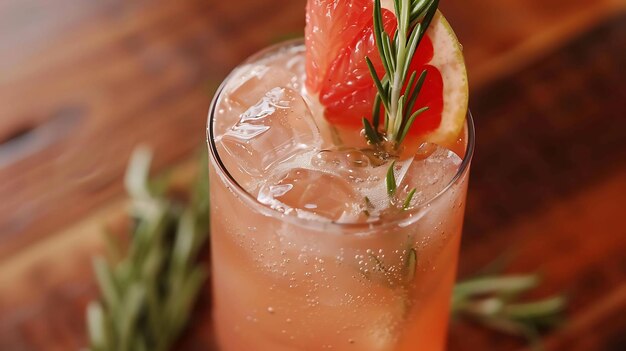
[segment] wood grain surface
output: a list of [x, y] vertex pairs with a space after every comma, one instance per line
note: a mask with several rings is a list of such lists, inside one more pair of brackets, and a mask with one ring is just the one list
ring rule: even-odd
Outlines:
[[[171, 170], [183, 184], [194, 169], [193, 152], [203, 144], [205, 119], [212, 93], [227, 72], [248, 55], [273, 42], [302, 33], [304, 0], [183, 0], [104, 0], [91, 2], [76, 0], [0, 0], [0, 351], [76, 350], [84, 346], [84, 305], [97, 295], [90, 267], [91, 256], [102, 249], [101, 234], [103, 226], [123, 227], [125, 204], [120, 181], [131, 150], [138, 144], [148, 144], [156, 151], [156, 171]], [[538, 296], [565, 290], [571, 298], [567, 324], [544, 337], [549, 350], [626, 350], [626, 218], [623, 204], [626, 192], [626, 3], [622, 0], [510, 0], [443, 1], [442, 7], [464, 45], [472, 87], [472, 106], [478, 133], [459, 274], [469, 275], [502, 253], [511, 253], [511, 272], [542, 271], [545, 282]], [[449, 350], [516, 350], [524, 347], [518, 339], [500, 336], [461, 321], [452, 324]], [[207, 292], [198, 307], [193, 325], [181, 342], [180, 350], [211, 350], [210, 298]]]

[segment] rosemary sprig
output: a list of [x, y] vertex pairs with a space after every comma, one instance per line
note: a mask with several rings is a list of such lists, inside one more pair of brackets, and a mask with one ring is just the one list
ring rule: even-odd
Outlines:
[[[366, 118], [362, 119], [365, 136], [371, 144], [380, 145], [385, 141], [390, 142], [395, 150], [402, 143], [415, 119], [429, 108], [425, 106], [413, 112], [413, 108], [427, 75], [427, 70], [422, 71], [418, 76], [416, 71], [409, 72], [411, 61], [436, 12], [439, 0], [394, 0], [394, 9], [397, 20], [397, 29], [392, 39], [386, 32], [383, 25], [382, 10], [380, 0], [375, 0], [373, 17], [374, 21], [374, 35], [379, 54], [385, 71], [384, 77], [379, 77], [370, 58], [366, 56], [366, 62], [377, 90], [377, 94], [374, 101], [371, 124]], [[384, 108], [384, 128], [379, 126], [381, 104]]]
[[101, 300], [90, 302], [87, 311], [87, 320], [91, 351], [122, 351], [151, 350], [164, 351], [169, 349], [188, 322], [190, 312], [206, 276], [204, 268], [196, 263], [197, 257], [207, 238], [209, 218], [207, 166], [202, 167], [203, 173], [199, 175], [190, 202], [166, 196], [163, 185], [148, 181], [151, 153], [140, 148], [132, 157], [125, 179], [127, 190], [132, 199], [132, 216], [135, 220], [130, 245], [124, 254], [119, 246], [109, 241], [111, 256], [118, 260], [107, 260], [98, 256], [94, 262], [94, 268], [102, 296]]
[[537, 350], [543, 350], [539, 338], [539, 329], [556, 326], [561, 320], [561, 316], [566, 304], [565, 298], [560, 294], [543, 299], [526, 302], [519, 301], [519, 296], [537, 287], [540, 281], [539, 276], [532, 275], [494, 275], [474, 278], [457, 283], [453, 291], [452, 304], [452, 314], [473, 321], [493, 330], [510, 335], [524, 337]]

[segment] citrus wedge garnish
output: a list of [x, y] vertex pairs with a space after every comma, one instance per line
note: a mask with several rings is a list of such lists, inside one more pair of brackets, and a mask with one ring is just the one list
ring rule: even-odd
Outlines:
[[[375, 41], [372, 16], [373, 0], [309, 0], [307, 6], [307, 24], [305, 29], [307, 88], [310, 94], [318, 94], [320, 103], [325, 107], [325, 118], [333, 125], [362, 127], [362, 117], [371, 118], [376, 89], [364, 58], [369, 56], [380, 78], [385, 74]], [[427, 71], [426, 79], [412, 112], [427, 105], [428, 109], [417, 118], [409, 131], [410, 137], [441, 144], [450, 144], [454, 142], [463, 128], [468, 106], [468, 81], [461, 47], [452, 29], [441, 13], [436, 13], [410, 64], [409, 73]], [[390, 36], [395, 32], [397, 24], [393, 10], [382, 8], [383, 28]]]

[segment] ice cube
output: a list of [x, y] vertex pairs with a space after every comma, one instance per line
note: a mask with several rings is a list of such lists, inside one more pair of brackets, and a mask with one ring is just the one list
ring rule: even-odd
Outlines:
[[266, 93], [276, 87], [287, 87], [299, 91], [303, 91], [304, 69], [304, 55], [297, 55], [293, 58], [286, 54], [286, 57], [275, 57], [267, 58], [253, 64], [245, 64], [235, 70], [232, 74], [223, 90], [217, 111], [218, 117], [215, 121], [215, 127], [216, 135], [220, 135], [237, 121], [239, 115], [263, 98]]
[[[368, 175], [365, 182], [361, 184], [360, 188], [361, 192], [368, 200], [370, 215], [373, 217], [370, 219], [376, 219], [380, 213], [389, 208], [391, 204], [389, 196], [387, 192], [386, 176], [390, 161], [382, 165], [369, 167], [367, 170]], [[407, 161], [396, 161], [395, 166], [396, 174], [396, 178], [403, 173], [407, 167], [406, 165]]]
[[246, 108], [254, 104], [262, 98], [269, 91], [275, 88], [287, 87], [296, 91], [301, 91], [303, 84], [303, 74], [297, 69], [302, 66], [304, 58], [299, 55], [283, 62], [273, 62], [272, 65], [256, 64], [243, 66], [240, 71], [245, 72], [232, 80], [228, 85], [225, 90], [231, 92], [227, 95], [231, 103], [240, 105]]
[[243, 181], [245, 187], [254, 187], [255, 182], [266, 179], [269, 175], [269, 170], [278, 164], [298, 154], [317, 149], [321, 144], [320, 134], [307, 105], [299, 93], [289, 88], [273, 88], [265, 93], [261, 99], [241, 114], [238, 122], [217, 139], [219, 143], [227, 154], [229, 171], [235, 175], [236, 180]]
[[452, 151], [438, 145], [430, 143], [424, 143], [418, 150], [415, 156], [410, 159], [395, 172], [396, 180], [399, 185], [397, 194], [398, 200], [402, 202], [412, 189], [417, 189], [410, 205], [414, 206], [422, 204], [430, 200], [445, 188], [450, 182], [456, 174], [462, 161], [460, 157]]
[[349, 182], [337, 176], [322, 171], [302, 168], [295, 168], [288, 171], [275, 181], [271, 181], [261, 186], [258, 197], [259, 202], [268, 205], [277, 210], [289, 214], [294, 214], [301, 217], [342, 222], [353, 222], [358, 221], [358, 217], [362, 216], [363, 202], [356, 191]]
[[357, 149], [334, 150], [326, 149], [315, 154], [311, 161], [311, 164], [318, 169], [336, 174], [355, 183], [362, 183], [368, 176], [368, 170], [370, 167], [370, 162], [368, 156], [363, 152]]

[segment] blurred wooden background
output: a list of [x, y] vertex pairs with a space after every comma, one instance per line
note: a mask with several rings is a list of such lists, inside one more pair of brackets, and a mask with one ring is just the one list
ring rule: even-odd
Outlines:
[[[0, 350], [75, 350], [85, 345], [83, 312], [86, 302], [95, 296], [89, 257], [101, 249], [101, 228], [122, 218], [125, 210], [121, 179], [129, 154], [136, 145], [146, 143], [155, 150], [157, 171], [172, 169], [183, 177], [191, 171], [194, 152], [203, 145], [206, 116], [213, 91], [229, 71], [248, 55], [269, 44], [302, 33], [305, 0], [152, 0], [55, 0], [0, 0]], [[545, 336], [548, 350], [626, 350], [626, 119], [626, 0], [442, 0], [442, 7], [464, 46], [471, 82], [471, 105], [477, 125], [478, 141], [472, 176], [459, 274], [467, 276], [503, 252], [512, 252], [511, 272], [542, 271], [546, 281], [539, 295], [565, 291], [572, 297], [566, 326]], [[519, 340], [500, 336], [460, 322], [451, 326], [450, 350], [516, 350], [525, 347]], [[211, 339], [207, 300], [201, 302], [196, 322], [184, 341], [181, 350], [207, 349]]]

